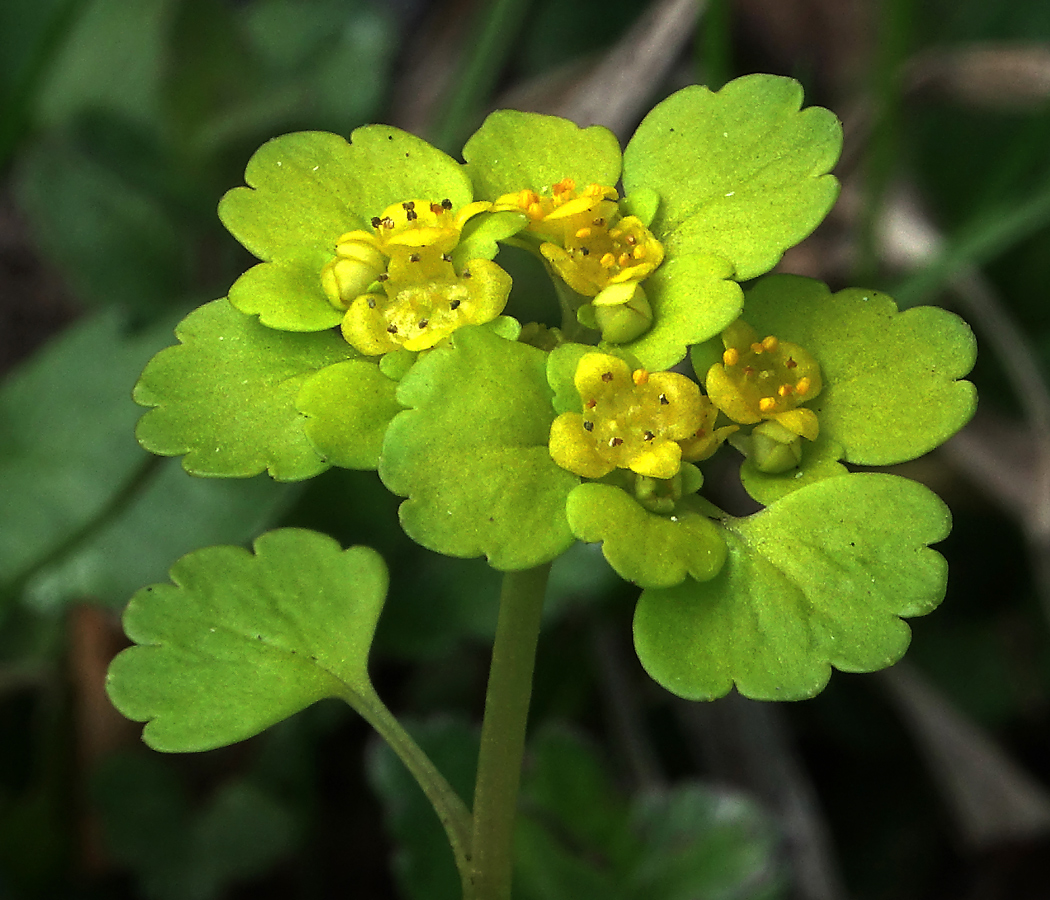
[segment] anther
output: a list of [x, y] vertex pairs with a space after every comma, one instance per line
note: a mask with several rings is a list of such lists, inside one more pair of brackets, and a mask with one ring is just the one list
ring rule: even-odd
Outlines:
[[395, 226], [393, 219], [389, 217], [384, 217], [381, 221], [382, 226], [388, 229], [393, 229]]
[[527, 206], [526, 211], [529, 216], [534, 219], [539, 219], [543, 218], [543, 210], [541, 204], [538, 202], [532, 202]]
[[391, 324], [387, 328], [388, 333], [393, 334], [397, 334], [397, 329], [396, 325]]
[[597, 399], [591, 399], [585, 402], [585, 407], [588, 409], [593, 409], [597, 403]]
[[558, 194], [571, 191], [575, 189], [575, 183], [573, 179], [566, 177], [552, 187], [552, 192]]
[[622, 438], [614, 437], [609, 440], [609, 447], [616, 447], [621, 446], [623, 442]]
[[436, 203], [430, 203], [430, 209], [431, 213], [435, 215], [440, 215], [444, 210], [440, 204]]
[[402, 203], [402, 207], [406, 212], [413, 211], [415, 206], [414, 201], [407, 201]]
[[585, 247], [580, 247], [580, 251], [583, 256], [588, 256], [590, 252], [589, 248]]
[[643, 437], [646, 442], [651, 441], [655, 438], [655, 434], [651, 431], [647, 430], [644, 433]]
[[745, 377], [753, 377], [755, 373], [755, 369], [749, 365], [744, 368], [744, 373]]
[[376, 280], [380, 282], [386, 282], [389, 278], [389, 274], [384, 272], [377, 275]]
[[735, 366], [739, 361], [740, 354], [738, 350], [734, 348], [727, 348], [723, 354], [723, 361], [726, 366]]
[[659, 396], [659, 401], [661, 405], [669, 405], [669, 401], [665, 394], [661, 393]]
[[583, 240], [591, 236], [592, 232], [592, 229], [588, 227], [583, 227], [585, 228], [581, 228], [575, 232], [575, 237], [578, 239]]
[[584, 420], [583, 425], [584, 429], [589, 432], [593, 431], [594, 423], [590, 421]]
[[421, 258], [420, 254], [414, 253], [409, 256], [410, 262], [419, 262]]
[[471, 272], [468, 270], [466, 270], [462, 272], [461, 277], [465, 279], [469, 279], [471, 276]]
[[763, 347], [766, 351], [771, 353], [776, 351], [779, 345], [778, 339], [774, 335], [769, 335], [761, 342]]
[[612, 372], [606, 372], [601, 375], [602, 382], [608, 383], [613, 380], [613, 376]]
[[[627, 234], [624, 239], [628, 245], [633, 246], [637, 243], [637, 239], [635, 235], [631, 234]], [[613, 233], [615, 237], [615, 232], [613, 232]]]
[[459, 299], [455, 299], [450, 302], [450, 310], [457, 310], [461, 303]]
[[622, 253], [618, 258], [617, 262], [621, 268], [626, 266], [630, 263], [631, 259], [630, 255], [627, 253]]
[[610, 238], [615, 240], [621, 237], [622, 233], [622, 230], [617, 228], [618, 229], [612, 229], [609, 233]]
[[429, 323], [428, 319], [421, 319], [418, 324], [419, 329], [425, 329]]
[[414, 221], [418, 218], [418, 214], [413, 210], [406, 210], [406, 220], [410, 222]]
[[776, 406], [776, 400], [772, 397], [764, 397], [759, 400], [759, 408], [761, 412], [768, 413], [774, 410]]
[[611, 252], [607, 252], [600, 258], [600, 265], [604, 268], [610, 268], [614, 265], [616, 261], [614, 256]]
[[779, 396], [783, 398], [790, 396], [794, 392], [794, 388], [789, 384], [784, 384], [779, 387], [777, 392]]
[[804, 377], [796, 383], [795, 388], [798, 393], [804, 395], [810, 390], [811, 385], [811, 381], [809, 377]]
[[758, 355], [762, 354], [765, 349], [762, 343], [756, 342], [751, 344], [750, 348], [752, 352]]
[[383, 221], [377, 216], [372, 217], [371, 221], [372, 227], [378, 229]]
[[604, 227], [606, 223], [606, 219], [603, 217], [599, 217], [592, 220], [592, 224], [596, 227]]
[[795, 368], [797, 365], [796, 361], [793, 358], [789, 357], [785, 364], [786, 368], [791, 369]]
[[374, 297], [369, 296], [367, 299], [367, 304], [370, 309], [376, 309], [376, 301]]
[[451, 262], [452, 258], [451, 254], [447, 253], [443, 253], [445, 254], [442, 254], [442, 261], [447, 262]]
[[441, 207], [447, 211], [452, 209], [452, 200], [446, 198], [441, 201]]
[[645, 385], [649, 380], [649, 372], [644, 369], [637, 369], [632, 374], [632, 379], [635, 385]]

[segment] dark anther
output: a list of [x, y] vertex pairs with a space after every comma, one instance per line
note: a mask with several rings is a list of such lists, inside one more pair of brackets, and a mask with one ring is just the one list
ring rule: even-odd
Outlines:
[[402, 203], [403, 210], [410, 211], [414, 210], [414, 205], [415, 207], [414, 201], [407, 201]]
[[455, 299], [450, 302], [450, 310], [456, 310], [460, 306], [461, 302], [459, 299]]
[[441, 207], [446, 210], [452, 210], [452, 203], [450, 199], [446, 198], [441, 201]]
[[653, 432], [649, 430], [645, 431], [643, 436], [645, 441], [652, 441], [655, 436]]
[[376, 309], [376, 301], [374, 297], [369, 296], [367, 299], [367, 303], [370, 309]]
[[609, 443], [611, 447], [615, 447], [620, 446], [623, 442], [622, 438], [617, 437], [613, 437]]
[[588, 248], [586, 247], [581, 247], [580, 250], [583, 256], [588, 256], [590, 252]]
[[602, 381], [609, 384], [613, 379], [613, 374], [610, 372], [606, 372], [601, 375]]
[[419, 262], [421, 258], [420, 254], [412, 253], [409, 258], [410, 262]]
[[410, 222], [415, 220], [418, 218], [418, 214], [413, 210], [406, 210], [406, 220]]
[[374, 228], [379, 228], [382, 222], [382, 220], [377, 216], [371, 218], [371, 223]]
[[592, 224], [597, 227], [604, 227], [606, 223], [605, 217], [598, 217], [593, 220]]
[[793, 358], [789, 357], [785, 364], [787, 368], [791, 369], [796, 367], [797, 365], [796, 361], [793, 360]]
[[666, 394], [661, 393], [659, 396], [659, 400], [661, 405], [669, 405], [669, 401], [666, 396]]
[[390, 324], [387, 329], [388, 333], [393, 334], [397, 334], [397, 329], [396, 325]]
[[447, 253], [443, 254], [442, 255], [442, 260], [445, 262], [451, 262], [452, 258], [451, 254]]
[[384, 272], [377, 275], [376, 280], [380, 282], [386, 282], [389, 278], [389, 274]]
[[637, 242], [637, 238], [631, 234], [625, 235], [625, 242], [629, 245], [634, 246]]
[[583, 424], [584, 429], [589, 432], [593, 431], [594, 423], [590, 421], [584, 421]]
[[419, 329], [424, 329], [429, 325], [428, 319], [421, 319], [418, 324]]
[[586, 402], [585, 407], [588, 409], [593, 409], [597, 403], [597, 399], [591, 399]]
[[471, 275], [470, 271], [464, 271], [461, 276], [461, 277], [466, 279], [471, 277]]
[[395, 228], [395, 224], [392, 218], [386, 216], [382, 221], [382, 225], [389, 229]]

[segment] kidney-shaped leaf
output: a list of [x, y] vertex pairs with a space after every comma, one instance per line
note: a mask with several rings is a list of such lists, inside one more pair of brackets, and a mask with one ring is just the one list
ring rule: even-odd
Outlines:
[[311, 477], [328, 468], [304, 432], [304, 418], [295, 407], [298, 392], [309, 376], [321, 368], [357, 355], [336, 333], [296, 334], [269, 330], [252, 317], [239, 312], [223, 299], [194, 310], [175, 330], [182, 344], [164, 349], [149, 362], [134, 390], [134, 398], [140, 405], [154, 407], [142, 417], [135, 434], [147, 450], [165, 456], [185, 455], [183, 465], [190, 474], [229, 477], [249, 477], [267, 470], [278, 481], [295, 481]]
[[146, 722], [143, 739], [155, 749], [171, 752], [198, 751], [222, 746], [248, 738], [324, 697], [339, 696], [364, 713], [378, 702], [367, 675], [367, 655], [386, 594], [388, 578], [383, 560], [373, 549], [357, 546], [344, 551], [330, 537], [301, 529], [284, 529], [263, 534], [255, 543], [255, 553], [232, 546], [209, 547], [182, 558], [171, 569], [172, 584], [153, 585], [138, 592], [126, 610], [123, 626], [136, 645], [118, 655], [108, 672], [107, 689], [116, 708], [133, 720]]
[[565, 499], [580, 479], [553, 463], [548, 448], [550, 426], [555, 415], [546, 376], [546, 354], [534, 347], [504, 339], [482, 327], [468, 326], [456, 330], [449, 347], [435, 349], [418, 361], [400, 383], [396, 399], [409, 409], [397, 415], [386, 432], [378, 473], [391, 492], [408, 498], [399, 511], [405, 532], [422, 545], [447, 555], [463, 557], [487, 556], [491, 566], [504, 571], [532, 567], [557, 556], [574, 541], [565, 517]]
[[838, 182], [828, 174], [841, 149], [841, 128], [834, 114], [817, 106], [800, 111], [803, 90], [795, 80], [771, 75], [757, 74], [735, 79], [716, 93], [703, 86], [686, 87], [656, 106], [644, 119], [624, 152], [624, 185], [628, 195], [644, 187], [658, 192], [661, 203], [652, 227], [654, 234], [681, 254], [704, 251], [731, 260], [741, 281], [757, 277], [772, 268], [785, 250], [806, 237], [824, 217], [838, 195]]
[[833, 667], [850, 672], [874, 671], [891, 665], [905, 653], [911, 632], [901, 618], [926, 614], [943, 599], [947, 574], [945, 559], [927, 546], [948, 536], [951, 516], [942, 501], [920, 484], [891, 475], [868, 473], [826, 479], [790, 494], [752, 517], [725, 522], [730, 556], [718, 577], [701, 583], [690, 580], [670, 589], [644, 591], [634, 621], [636, 651], [650, 675], [671, 692], [689, 699], [711, 699], [724, 695], [735, 685], [741, 694], [756, 699], [801, 699], [821, 692]]

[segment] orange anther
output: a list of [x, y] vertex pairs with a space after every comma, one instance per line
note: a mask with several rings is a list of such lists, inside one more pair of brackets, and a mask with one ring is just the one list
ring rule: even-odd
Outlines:
[[645, 385], [649, 380], [649, 372], [644, 369], [637, 369], [632, 374], [632, 379], [635, 385]]
[[736, 365], [739, 361], [740, 355], [738, 350], [734, 348], [729, 348], [724, 351], [722, 358], [725, 365], [730, 366]]
[[777, 392], [780, 397], [785, 397], [789, 396], [794, 392], [794, 388], [789, 384], [784, 384], [779, 387]]
[[774, 410], [776, 406], [776, 400], [772, 397], [762, 397], [759, 402], [759, 408], [761, 412], [768, 413]]
[[583, 240], [590, 237], [592, 233], [592, 229], [588, 227], [583, 227], [575, 232], [575, 237], [578, 239]]
[[796, 383], [795, 388], [798, 393], [804, 395], [810, 390], [811, 385], [811, 381], [809, 377], [804, 377]]
[[752, 352], [758, 355], [764, 352], [764, 347], [762, 343], [756, 342], [751, 344], [750, 348]]
[[611, 268], [615, 264], [616, 260], [614, 256], [611, 252], [607, 252], [600, 258], [600, 265], [604, 268]]
[[761, 343], [762, 347], [768, 352], [774, 352], [778, 349], [779, 341], [775, 336], [771, 335], [763, 339]]

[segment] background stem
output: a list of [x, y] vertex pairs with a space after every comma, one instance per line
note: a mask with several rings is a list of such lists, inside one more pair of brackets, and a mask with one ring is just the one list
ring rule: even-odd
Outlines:
[[511, 889], [513, 835], [535, 656], [550, 563], [532, 569], [505, 573], [487, 691], [474, 799], [471, 891], [465, 895], [470, 900], [509, 900]]

